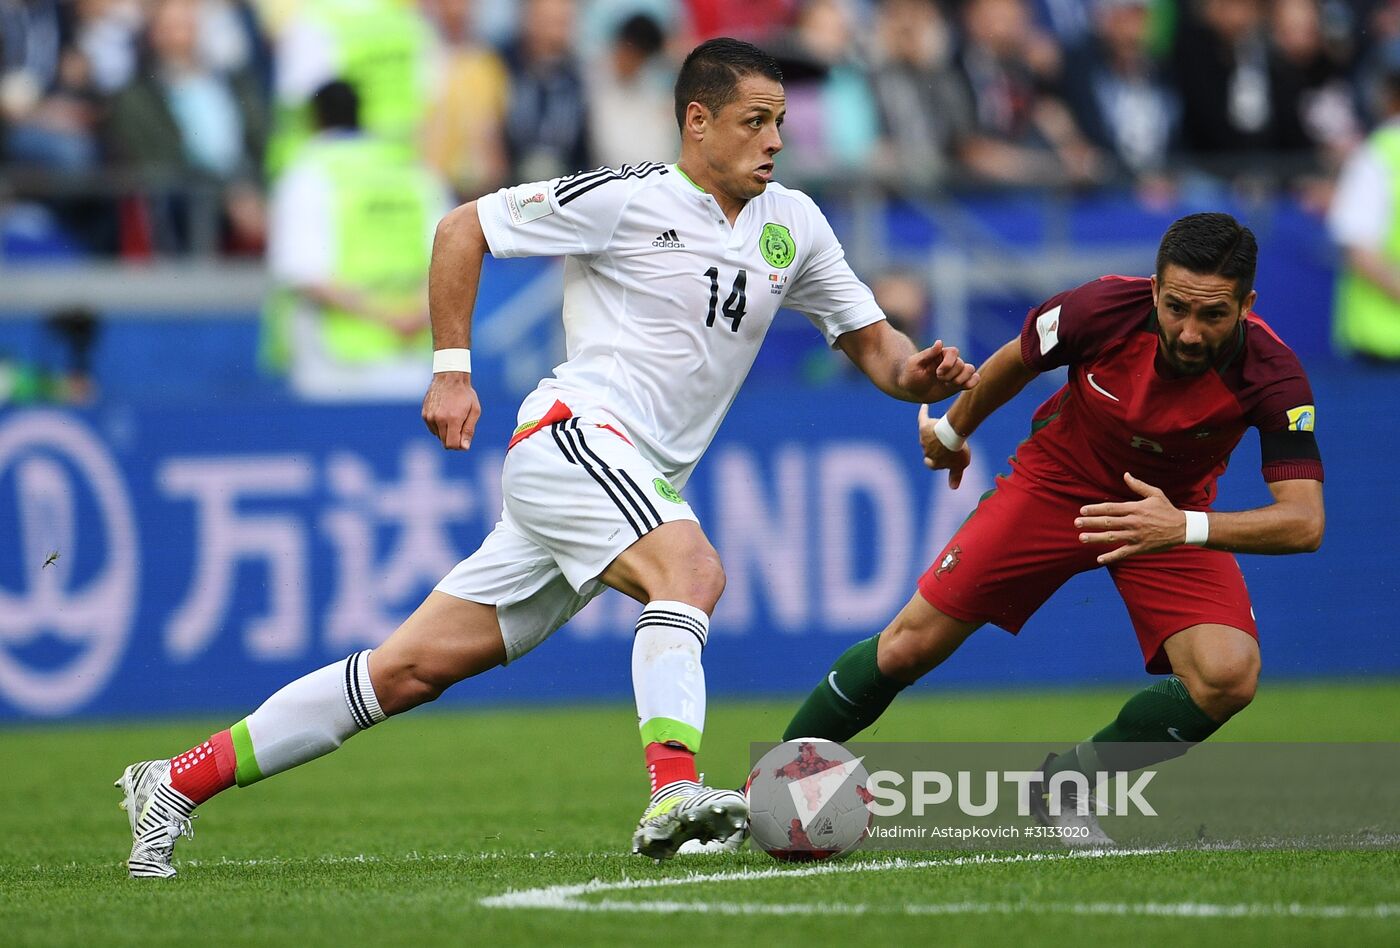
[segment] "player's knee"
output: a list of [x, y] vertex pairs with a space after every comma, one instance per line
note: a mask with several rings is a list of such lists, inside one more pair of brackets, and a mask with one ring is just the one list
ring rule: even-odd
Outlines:
[[707, 599], [706, 611], [712, 611], [726, 589], [727, 579], [723, 566], [718, 554], [712, 547], [708, 547], [697, 557], [696, 572], [697, 594], [703, 595]]
[[1242, 655], [1210, 663], [1198, 670], [1192, 696], [1205, 712], [1218, 720], [1224, 720], [1240, 712], [1251, 703], [1256, 693], [1259, 671], [1257, 654], [1253, 656]]
[[726, 576], [718, 554], [711, 546], [705, 544], [678, 558], [675, 568], [664, 583], [670, 592], [653, 598], [673, 598], [694, 606], [708, 613], [712, 613], [726, 586]]

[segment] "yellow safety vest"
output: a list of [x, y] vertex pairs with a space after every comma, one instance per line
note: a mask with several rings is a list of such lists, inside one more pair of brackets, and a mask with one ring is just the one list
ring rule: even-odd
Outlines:
[[[334, 216], [332, 283], [358, 291], [377, 304], [392, 309], [409, 308], [423, 301], [429, 263], [428, 229], [442, 212], [442, 186], [426, 168], [405, 158], [400, 147], [358, 135], [315, 140], [306, 146], [299, 160], [316, 166], [331, 184]], [[429, 328], [407, 339], [389, 327], [359, 315], [328, 308], [321, 313], [320, 325], [325, 352], [345, 363], [366, 363], [432, 349]], [[265, 313], [261, 360], [272, 369], [284, 369], [290, 357], [290, 295], [283, 289], [270, 300]]]
[[[1335, 345], [1342, 351], [1365, 353], [1391, 359], [1400, 358], [1400, 302], [1360, 274], [1347, 270], [1339, 278], [1334, 309], [1333, 329]], [[1375, 132], [1368, 143], [1379, 155], [1389, 173], [1391, 192], [1391, 219], [1382, 251], [1388, 262], [1400, 267], [1400, 127], [1388, 127]]]
[[[333, 38], [340, 77], [355, 88], [360, 100], [360, 126], [383, 141], [396, 142], [411, 149], [421, 128], [429, 98], [424, 81], [424, 65], [429, 51], [430, 33], [423, 19], [412, 7], [392, 0], [310, 0], [303, 15], [323, 29]], [[266, 160], [268, 171], [274, 177], [287, 167], [312, 134], [309, 104], [278, 108]]]

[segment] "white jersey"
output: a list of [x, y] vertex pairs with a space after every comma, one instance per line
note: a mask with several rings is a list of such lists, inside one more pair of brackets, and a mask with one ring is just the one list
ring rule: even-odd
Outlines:
[[557, 398], [577, 413], [605, 413], [617, 419], [645, 457], [680, 488], [710, 443], [749, 371], [776, 312], [782, 305], [804, 312], [832, 345], [839, 336], [884, 318], [869, 289], [853, 273], [828, 222], [809, 196], [774, 183], [744, 206], [732, 228], [714, 197], [698, 188], [676, 165], [646, 164], [588, 172], [502, 190], [477, 200], [479, 218], [493, 255], [498, 258], [539, 255], [566, 255], [563, 306], [567, 360], [522, 403], [520, 422], [541, 418]]

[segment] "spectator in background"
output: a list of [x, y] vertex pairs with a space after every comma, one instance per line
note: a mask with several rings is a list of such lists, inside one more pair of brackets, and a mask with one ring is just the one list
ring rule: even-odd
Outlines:
[[1328, 218], [1329, 231], [1343, 254], [1343, 269], [1338, 283], [1333, 318], [1334, 340], [1339, 351], [1400, 365], [1400, 40], [1392, 40], [1389, 46], [1379, 52], [1385, 120], [1349, 159], [1342, 170]]
[[85, 172], [97, 166], [99, 155], [95, 130], [98, 115], [90, 94], [89, 65], [81, 53], [62, 47], [63, 24], [58, 0], [0, 0], [0, 136], [0, 154], [6, 162], [64, 173]]
[[[93, 85], [104, 95], [115, 94], [132, 82], [136, 75], [141, 39], [151, 7], [147, 0], [76, 0], [71, 42], [89, 61]], [[244, 0], [196, 0], [199, 59], [206, 65], [219, 71], [230, 73], [252, 68], [261, 52], [262, 41], [255, 15]]]
[[543, 180], [591, 166], [584, 83], [575, 56], [573, 45], [575, 6], [573, 0], [525, 0], [518, 36], [503, 50], [511, 85], [505, 132], [507, 152], [516, 180]]
[[273, 138], [269, 146], [267, 168], [275, 178], [290, 162], [313, 129], [308, 101], [316, 90], [332, 80], [342, 79], [354, 87], [361, 100], [361, 120], [366, 131], [385, 141], [416, 149], [430, 97], [432, 29], [416, 8], [405, 0], [303, 0], [285, 25], [276, 48], [276, 107]]
[[94, 86], [103, 95], [114, 95], [131, 82], [136, 74], [138, 51], [148, 12], [142, 0], [78, 0], [74, 6], [76, 19], [73, 30], [73, 44], [88, 61]]
[[469, 200], [500, 187], [506, 181], [508, 169], [503, 132], [510, 83], [504, 63], [494, 50], [477, 39], [474, 26], [475, 3], [470, 0], [423, 0], [421, 8], [436, 31], [441, 56], [438, 78], [432, 83], [437, 98], [425, 117], [424, 158], [445, 179], [460, 199]]
[[1082, 46], [1089, 38], [1093, 31], [1094, 7], [1096, 0], [1031, 0], [1032, 14], [1037, 25], [1050, 35], [1062, 49], [1073, 49]]
[[1182, 102], [1182, 139], [1184, 149], [1210, 170], [1233, 171], [1243, 155], [1255, 160], [1267, 158], [1267, 151], [1275, 141], [1274, 104], [1271, 94], [1269, 55], [1263, 0], [1199, 0], [1184, 12], [1175, 47], [1175, 82]]
[[260, 250], [264, 226], [259, 170], [266, 138], [266, 118], [259, 86], [247, 70], [226, 74], [202, 61], [199, 46], [199, 6], [196, 0], [156, 0], [151, 13], [136, 79], [113, 99], [108, 124], [108, 141], [121, 164], [149, 175], [169, 178], [153, 186], [165, 195], [151, 200], [152, 236], [158, 250], [173, 252], [189, 249], [195, 236], [190, 231], [192, 191], [187, 185], [206, 184], [217, 188], [227, 244], [233, 250]]
[[314, 93], [311, 104], [317, 131], [273, 189], [267, 264], [279, 288], [266, 311], [262, 350], [265, 364], [288, 373], [293, 390], [304, 399], [323, 402], [376, 400], [419, 401], [431, 370], [431, 344], [427, 311], [427, 272], [435, 226], [449, 205], [443, 186], [429, 170], [412, 160], [401, 146], [360, 131], [358, 96], [348, 83], [335, 80]]
[[668, 47], [666, 52], [679, 62], [694, 44], [690, 41], [689, 26], [683, 4], [672, 0], [587, 0], [579, 8], [576, 27], [576, 44], [579, 55], [586, 63], [595, 59], [613, 45], [624, 22], [635, 15], [644, 15], [658, 25]]
[[987, 181], [1023, 185], [1094, 182], [1101, 170], [1100, 155], [1084, 138], [1062, 100], [1054, 92], [1061, 68], [1059, 51], [1052, 41], [1034, 29], [1024, 0], [968, 0], [963, 7], [963, 45], [957, 60], [972, 101], [976, 129], [959, 153], [971, 173]]
[[1358, 103], [1368, 125], [1374, 126], [1385, 121], [1388, 96], [1384, 79], [1386, 72], [1386, 52], [1392, 40], [1400, 39], [1400, 0], [1371, 0], [1367, 3], [1358, 3], [1348, 37], [1355, 48], [1353, 76]]
[[1164, 173], [1173, 145], [1178, 108], [1175, 97], [1151, 51], [1150, 18], [1151, 0], [1094, 0], [1092, 30], [1082, 46], [1070, 50], [1066, 58], [1077, 66], [1065, 72], [1066, 101], [1087, 138], [1112, 160], [1116, 173], [1138, 179], [1156, 179]]
[[866, 170], [878, 139], [878, 121], [872, 93], [859, 54], [854, 10], [849, 0], [811, 0], [801, 8], [793, 29], [767, 47], [783, 69], [789, 125], [784, 130], [788, 174], [816, 173], [831, 174], [851, 169]]
[[1346, 75], [1349, 51], [1344, 43], [1325, 36], [1319, 0], [1274, 0], [1270, 18], [1272, 95], [1277, 114], [1275, 147], [1282, 152], [1298, 154], [1319, 171], [1332, 171], [1361, 139], [1361, 129], [1354, 103], [1354, 93]]
[[943, 181], [955, 166], [955, 155], [971, 135], [974, 126], [970, 98], [952, 60], [952, 36], [936, 0], [884, 0], [878, 7], [875, 33], [876, 43], [871, 80], [880, 124], [880, 145], [873, 165], [882, 176], [925, 188]]
[[586, 83], [589, 113], [588, 121], [593, 160], [600, 165], [612, 167], [649, 160], [666, 161], [675, 155], [673, 87], [677, 68], [664, 55], [666, 38], [659, 23], [648, 14], [634, 14], [621, 23], [609, 49], [589, 66]]

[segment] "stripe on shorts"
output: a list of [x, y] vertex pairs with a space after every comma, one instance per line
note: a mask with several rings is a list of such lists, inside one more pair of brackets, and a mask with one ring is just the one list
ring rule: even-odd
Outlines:
[[652, 527], [644, 529], [626, 503], [621, 499], [607, 478], [579, 455], [571, 456], [571, 450], [577, 452], [577, 445], [573, 442], [572, 435], [567, 426], [569, 421], [553, 427], [556, 441], [560, 442], [560, 450], [570, 462], [580, 464], [593, 480], [601, 487], [603, 491], [618, 508], [639, 539]]
[[579, 420], [575, 418], [561, 424], [558, 429], [567, 444], [573, 448], [578, 461], [621, 511], [639, 538], [661, 525], [662, 519], [634, 482], [625, 473], [610, 467], [589, 447], [579, 426]]
[[609, 467], [593, 450], [586, 440], [578, 419], [574, 418], [566, 425], [566, 429], [572, 432], [574, 443], [578, 447], [580, 461], [586, 465], [585, 456], [592, 459], [609, 479], [632, 504], [642, 522], [650, 529], [654, 529], [662, 524], [662, 518], [643, 490], [626, 471]]
[[567, 422], [561, 422], [551, 425], [551, 433], [561, 453], [568, 462], [572, 464], [578, 464], [579, 462], [563, 438], [561, 432], [561, 427]]

